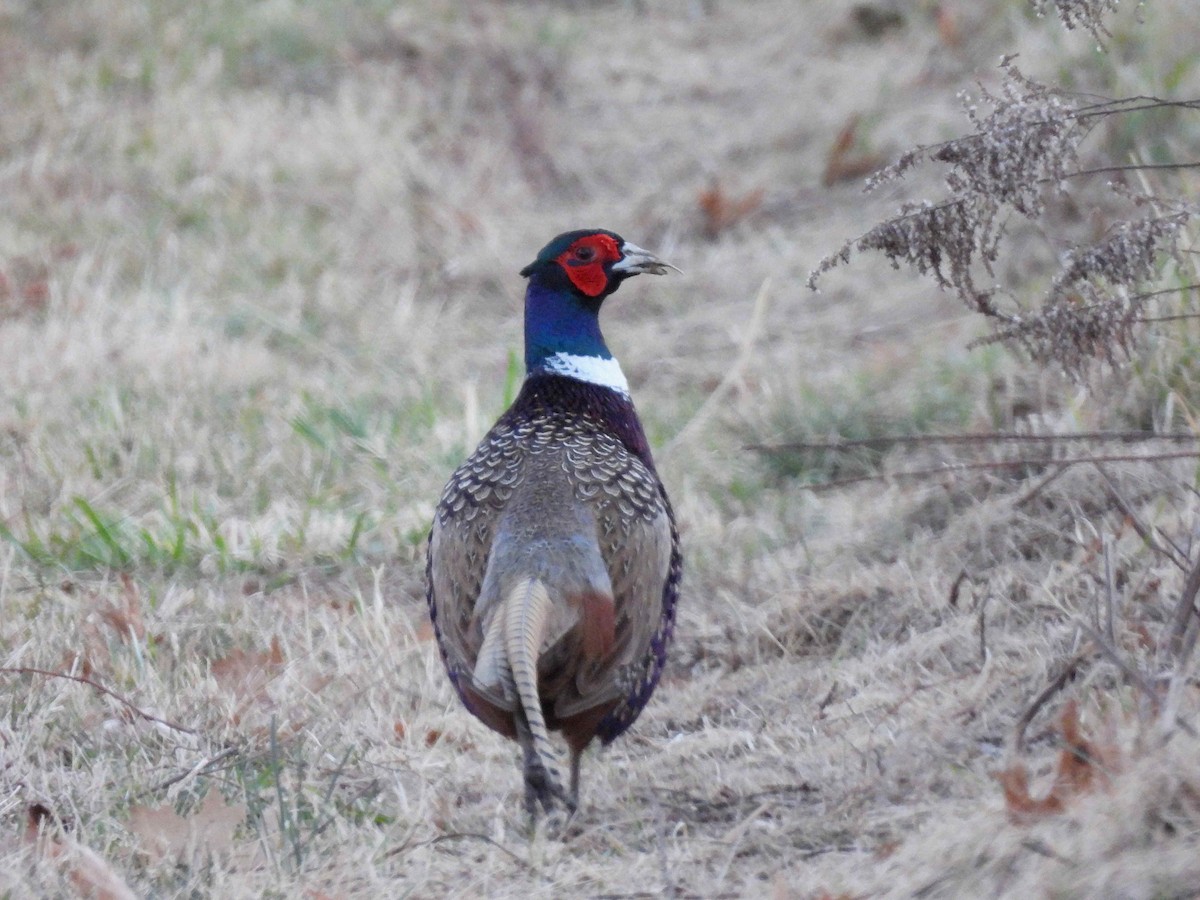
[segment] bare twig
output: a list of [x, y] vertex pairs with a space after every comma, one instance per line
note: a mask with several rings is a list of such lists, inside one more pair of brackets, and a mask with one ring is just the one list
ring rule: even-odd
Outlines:
[[994, 443], [1048, 443], [1084, 441], [1091, 442], [1149, 442], [1157, 440], [1177, 442], [1198, 440], [1194, 432], [1157, 433], [1142, 431], [1090, 431], [1053, 434], [1028, 434], [1012, 432], [962, 433], [939, 435], [917, 435], [909, 434], [856, 439], [824, 441], [803, 441], [746, 445], [745, 449], [763, 453], [801, 451], [818, 451], [839, 452], [864, 448], [879, 449], [900, 445], [987, 444]]
[[1169, 544], [1181, 562], [1180, 568], [1186, 572], [1187, 566], [1190, 556], [1162, 526], [1156, 525], [1155, 530], [1159, 536]]
[[959, 596], [962, 584], [970, 578], [970, 577], [965, 567], [960, 572], [953, 583], [950, 589], [948, 599], [948, 603], [952, 608], [957, 606]]
[[1048, 475], [1042, 479], [1020, 497], [1015, 500], [1013, 504], [1014, 508], [1019, 508], [1030, 502], [1048, 486], [1064, 474], [1069, 468], [1069, 466], [1059, 466]]
[[1188, 320], [1200, 318], [1200, 313], [1190, 313], [1186, 314], [1180, 314], [1151, 317], [1140, 317], [1134, 321], [1143, 324], [1149, 324]]
[[1074, 861], [1059, 854], [1051, 848], [1048, 844], [1041, 840], [1030, 838], [1022, 841], [1020, 845], [1023, 849], [1057, 862], [1069, 865], [1073, 865]]
[[[1114, 623], [1115, 590], [1113, 566], [1112, 561], [1112, 536], [1106, 533], [1103, 537], [1103, 549], [1106, 591], [1106, 613], [1104, 621], [1105, 636], [1111, 645], [1116, 646]], [[1099, 627], [1099, 614], [1097, 623]]]
[[838, 686], [838, 682], [834, 681], [831, 685], [828, 691], [817, 705], [817, 718], [822, 717], [826, 708], [832, 703], [835, 698]]
[[36, 675], [67, 680], [87, 685], [119, 702], [131, 712], [142, 719], [160, 724], [178, 732], [195, 735], [198, 731], [146, 712], [118, 693], [90, 678], [83, 676], [31, 667], [0, 667], [0, 674]]
[[440, 835], [428, 840], [413, 843], [399, 849], [409, 849], [424, 846], [435, 846], [442, 843], [459, 840], [475, 840], [480, 841], [500, 850], [523, 868], [529, 871], [534, 871], [529, 863], [504, 845], [484, 834], [468, 832], [454, 832]]
[[664, 810], [661, 804], [655, 803], [655, 841], [663, 888], [663, 895], [674, 898], [679, 896], [679, 889], [671, 874], [666, 847], [666, 831]]
[[190, 768], [146, 789], [142, 794], [156, 793], [174, 785], [188, 778], [209, 773], [219, 763], [239, 753], [239, 748], [230, 746], [215, 755], [204, 759]]
[[[1190, 283], [1167, 288], [1144, 292], [1140, 292], [1131, 299], [1144, 300], [1163, 295], [1182, 293], [1187, 291], [1200, 289], [1200, 283]], [[1187, 318], [1194, 317], [1195, 314], [1180, 316], [1165, 316], [1163, 320], [1167, 320], [1177, 318]], [[1158, 320], [1143, 319], [1140, 321], [1156, 321]]]
[[1082, 662], [1090, 658], [1092, 654], [1090, 651], [1077, 654], [1068, 661], [1051, 680], [1047, 686], [1033, 701], [1018, 720], [1014, 733], [1014, 747], [1019, 752], [1025, 752], [1025, 734], [1029, 725], [1044, 705], [1057, 693], [1062, 690], [1073, 677]]
[[1072, 117], [1079, 118], [1116, 113], [1126, 113], [1165, 108], [1200, 109], [1200, 99], [1179, 101], [1168, 100], [1150, 95], [1132, 95], [1124, 98], [1106, 98], [1094, 104], [1079, 107], [1073, 111]]
[[[1144, 674], [1124, 660], [1113, 646], [1107, 643], [1101, 635], [1084, 623], [1080, 622], [1079, 627], [1096, 645], [1103, 654], [1147, 697], [1156, 714], [1162, 706], [1160, 693]], [[1194, 727], [1177, 714], [1174, 718], [1175, 725], [1191, 737], [1198, 737]]]
[[1148, 164], [1142, 163], [1106, 166], [1077, 170], [1067, 173], [1067, 177], [1074, 177], [1110, 173], [1133, 171], [1170, 170], [1176, 170], [1200, 168], [1200, 162], [1187, 162], [1183, 163]]
[[1196, 626], [1200, 621], [1200, 611], [1196, 607], [1196, 598], [1200, 588], [1200, 559], [1191, 568], [1171, 617], [1170, 624], [1166, 632], [1165, 649], [1177, 670], [1181, 670], [1192, 650], [1196, 639]]
[[1184, 569], [1186, 560], [1182, 560], [1177, 551], [1172, 547], [1165, 547], [1158, 541], [1121, 494], [1103, 466], [1097, 460], [1095, 467], [1104, 480], [1108, 491], [1112, 499], [1137, 533], [1151, 550], [1168, 559], [1179, 568]]
[[957, 462], [931, 468], [851, 477], [823, 483], [802, 485], [806, 489], [817, 492], [863, 483], [883, 481], [891, 479], [919, 479], [971, 471], [992, 470], [1056, 465], [1064, 467], [1084, 463], [1129, 462], [1162, 462], [1175, 460], [1200, 458], [1200, 451], [1180, 451], [1160, 454], [1117, 454], [1093, 456], [1054, 458], [1024, 458], [1012, 460], [967, 463]]
[[1079, 626], [1084, 632], [1096, 645], [1103, 655], [1107, 657], [1130, 681], [1135, 686], [1141, 690], [1156, 708], [1160, 701], [1159, 693], [1146, 675], [1123, 659], [1114, 646], [1110, 644], [1094, 629], [1080, 621]]
[[991, 598], [991, 594], [986, 594], [980, 604], [978, 615], [978, 632], [980, 659], [981, 667], [986, 665], [989, 653], [987, 645], [986, 634], [986, 618], [985, 614], [987, 605]]

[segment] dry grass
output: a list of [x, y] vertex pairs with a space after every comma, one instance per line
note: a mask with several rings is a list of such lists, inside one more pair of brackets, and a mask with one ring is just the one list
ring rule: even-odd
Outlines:
[[[811, 494], [803, 484], [841, 464], [765, 460], [743, 444], [802, 436], [971, 428], [1185, 427], [1195, 408], [1194, 334], [1176, 330], [1137, 359], [1137, 376], [1081, 393], [996, 353], [965, 354], [974, 326], [954, 302], [880, 266], [838, 272], [815, 297], [803, 285], [814, 262], [898, 198], [864, 199], [854, 182], [822, 185], [835, 139], [857, 115], [858, 160], [953, 134], [960, 121], [954, 91], [1016, 49], [1030, 73], [1054, 78], [1057, 59], [1079, 86], [1134, 92], [1163, 69], [1196, 94], [1190, 44], [1169, 23], [1187, 0], [1147, 5], [1147, 23], [1117, 27], [1118, 54], [1101, 61], [1014, 2], [946, 3], [868, 28], [841, 3], [549, 4], [185, 3], [92, 1], [0, 6], [0, 573], [0, 832], [0, 896], [25, 897], [128, 890], [143, 896], [946, 896], [1183, 897], [1195, 892], [1200, 826], [1200, 746], [1175, 720], [1196, 721], [1195, 683], [1181, 679], [1156, 706], [1087, 636], [1114, 609], [1114, 647], [1124, 664], [1151, 675], [1185, 574], [1137, 532], [1139, 525], [1190, 554], [1198, 508], [1190, 464], [1072, 469], [1035, 490], [1048, 468]], [[512, 395], [522, 283], [515, 273], [554, 232], [590, 224], [612, 228], [678, 264], [687, 275], [627, 286], [607, 310], [607, 332], [629, 375], [677, 507], [688, 557], [678, 648], [661, 692], [626, 740], [585, 762], [584, 813], [566, 839], [525, 835], [514, 750], [460, 710], [441, 672], [424, 618], [423, 539], [442, 481]], [[1013, 824], [996, 773], [1018, 763], [1031, 774], [1035, 799], [1051, 790], [1063, 699], [1078, 698], [1084, 732], [1103, 751], [1088, 787], [1036, 822]], [[1067, 661], [1082, 654], [1074, 679], [1033, 715], [1018, 753], [1015, 725]], [[152, 719], [80, 682], [10, 670], [20, 667], [68, 673], [105, 685]], [[707, 191], [738, 208], [716, 226], [702, 206]], [[868, 471], [913, 464], [897, 452], [868, 460]]]

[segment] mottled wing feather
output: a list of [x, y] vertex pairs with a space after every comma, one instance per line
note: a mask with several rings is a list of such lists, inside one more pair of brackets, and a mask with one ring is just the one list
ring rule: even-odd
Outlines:
[[529, 440], [531, 427], [509, 427], [502, 421], [487, 435], [476, 450], [451, 476], [439, 501], [430, 538], [427, 565], [427, 599], [438, 645], [452, 682], [466, 703], [462, 687], [472, 671], [483, 637], [474, 613], [494, 536], [504, 505], [523, 477], [522, 441]]
[[596, 734], [604, 744], [608, 744], [630, 727], [644, 709], [656, 687], [666, 664], [668, 649], [673, 637], [676, 609], [683, 564], [679, 535], [665, 490], [658, 485], [669, 533], [669, 560], [665, 579], [660, 582], [660, 616], [652, 628], [648, 643], [648, 649], [640, 659], [635, 659], [618, 674], [622, 690], [622, 698], [598, 724]]
[[671, 527], [655, 475], [641, 460], [608, 435], [592, 435], [566, 449], [567, 464], [573, 476], [577, 496], [593, 508], [597, 526], [597, 541], [612, 583], [615, 606], [615, 640], [606, 659], [582, 666], [576, 674], [574, 689], [560, 697], [555, 710], [561, 718], [613, 701], [622, 701], [645, 665], [662, 613], [663, 584], [668, 574], [671, 544]]

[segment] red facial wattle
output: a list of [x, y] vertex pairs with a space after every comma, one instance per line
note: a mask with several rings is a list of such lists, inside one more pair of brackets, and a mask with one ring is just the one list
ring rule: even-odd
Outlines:
[[606, 233], [588, 235], [576, 240], [555, 261], [562, 267], [575, 287], [588, 297], [598, 297], [608, 288], [610, 275], [607, 266], [622, 259], [622, 255], [616, 241]]

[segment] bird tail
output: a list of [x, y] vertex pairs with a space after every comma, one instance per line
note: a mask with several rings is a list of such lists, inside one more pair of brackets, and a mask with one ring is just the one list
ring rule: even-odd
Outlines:
[[526, 748], [527, 757], [532, 752], [544, 773], [549, 791], [557, 796], [563, 794], [554, 764], [554, 754], [543, 715], [538, 688], [538, 660], [553, 602], [544, 584], [536, 578], [525, 578], [516, 583], [506, 597], [503, 609], [503, 634], [505, 654], [520, 708], [528, 728], [531, 747]]

